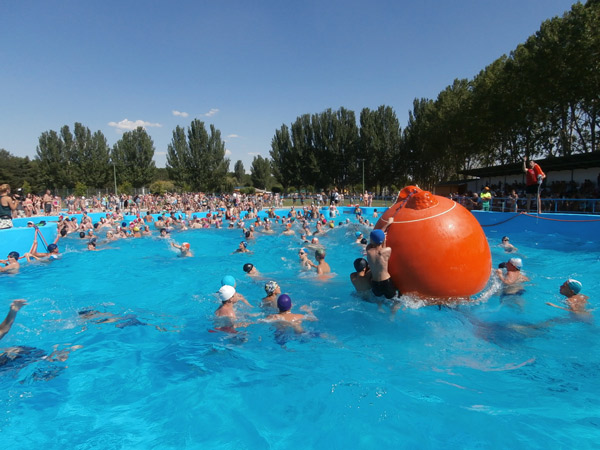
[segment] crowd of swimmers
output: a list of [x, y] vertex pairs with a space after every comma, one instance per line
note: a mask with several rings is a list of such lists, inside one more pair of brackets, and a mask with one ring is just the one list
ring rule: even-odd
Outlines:
[[[312, 205], [297, 209], [292, 206], [286, 215], [278, 216], [274, 209], [267, 210], [267, 217], [262, 218], [251, 208], [245, 211], [234, 205], [227, 205], [223, 210], [210, 211], [205, 217], [198, 217], [194, 214], [181, 214], [164, 212], [156, 218], [149, 212], [128, 222], [120, 212], [107, 213], [95, 223], [85, 212], [80, 219], [61, 215], [57, 221], [58, 237], [51, 243], [47, 243], [41, 230], [48, 224], [30, 222], [28, 226], [36, 229], [31, 247], [22, 257], [16, 250], [9, 253], [6, 260], [0, 260], [0, 272], [15, 274], [19, 272], [19, 258], [25, 258], [28, 262], [50, 260], [60, 258], [59, 241], [69, 235], [79, 236], [84, 242], [88, 251], [97, 251], [99, 247], [120, 239], [133, 239], [151, 236], [170, 239], [170, 244], [181, 257], [194, 257], [189, 242], [178, 243], [171, 239], [171, 232], [179, 230], [214, 228], [235, 228], [240, 230], [243, 239], [232, 253], [251, 253], [250, 244], [259, 235], [281, 234], [295, 240], [299, 234], [298, 262], [300, 270], [315, 271], [317, 277], [325, 281], [334, 275], [326, 258], [327, 234], [331, 229], [345, 227], [352, 236], [349, 245], [356, 246], [357, 257], [354, 261], [354, 271], [350, 275], [350, 280], [360, 299], [383, 306], [388, 305], [394, 314], [399, 307], [401, 294], [387, 269], [393, 249], [387, 245], [387, 232], [394, 223], [394, 218], [380, 219], [377, 210], [367, 219], [359, 207], [355, 212], [357, 224], [350, 225], [350, 219], [341, 221], [335, 208], [328, 210], [328, 217]], [[283, 292], [276, 280], [264, 280], [265, 297], [258, 303], [264, 313], [255, 321], [273, 323], [279, 336], [290, 331], [297, 334], [305, 333], [301, 323], [305, 320], [318, 320], [307, 304], [298, 309], [304, 313], [293, 312], [293, 302], [289, 292]], [[220, 304], [215, 312], [215, 331], [234, 333], [240, 328], [248, 326], [252, 321], [238, 319], [236, 312], [238, 302], [252, 306], [237, 290], [235, 277], [224, 276], [216, 293]], [[522, 295], [529, 278], [522, 272], [523, 260], [515, 256], [502, 263], [493, 274], [502, 285], [501, 298]], [[577, 315], [588, 314], [587, 297], [582, 292], [582, 283], [569, 278], [560, 286], [559, 293], [565, 297], [563, 306], [547, 301], [547, 305], [565, 310]], [[19, 310], [27, 303], [23, 300], [14, 300], [7, 316], [0, 326], [0, 339], [9, 331]], [[93, 317], [97, 320], [120, 323], [124, 326], [145, 323], [116, 316], [106, 317], [94, 310], [81, 312], [81, 318]], [[260, 281], [264, 279], [253, 263], [245, 263], [242, 268], [246, 275]], [[518, 254], [518, 250], [505, 235], [499, 245], [507, 253]], [[373, 229], [373, 221], [379, 223], [378, 229]], [[69, 354], [63, 352], [61, 358]]]

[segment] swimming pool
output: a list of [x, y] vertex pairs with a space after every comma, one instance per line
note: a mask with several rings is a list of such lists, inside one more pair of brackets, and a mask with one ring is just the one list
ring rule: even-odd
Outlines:
[[[521, 297], [507, 299], [495, 294], [479, 304], [450, 309], [405, 307], [394, 316], [356, 298], [347, 275], [362, 249], [353, 243], [356, 224], [335, 228], [322, 238], [335, 277], [326, 282], [298, 269], [299, 237], [259, 235], [250, 245], [253, 255], [232, 254], [241, 240], [241, 230], [192, 230], [171, 235], [178, 242], [189, 241], [195, 258], [179, 258], [166, 241], [152, 238], [118, 241], [95, 253], [85, 251], [83, 241], [68, 237], [62, 259], [47, 265], [25, 265], [19, 275], [1, 278], [5, 310], [9, 299], [25, 297], [28, 301], [1, 346], [25, 345], [49, 352], [81, 345], [65, 362], [36, 361], [26, 365], [7, 364], [0, 371], [3, 439], [19, 449], [42, 445], [51, 448], [495, 448], [567, 447], [594, 448], [600, 435], [600, 390], [596, 381], [600, 363], [596, 324], [580, 322], [544, 322], [556, 318], [569, 318], [569, 313], [546, 306], [545, 301], [559, 302], [558, 287], [570, 275], [580, 280], [594, 305], [594, 293], [600, 289], [600, 246], [597, 240], [526, 231], [509, 233], [532, 280]], [[218, 302], [214, 296], [223, 275], [232, 274], [238, 281], [238, 290], [255, 306], [238, 308], [248, 321], [255, 321], [263, 315], [257, 304], [264, 295], [263, 284], [244, 275], [242, 264], [252, 261], [267, 279], [275, 279], [294, 302], [294, 310], [309, 304], [320, 321], [305, 323], [305, 328], [321, 337], [290, 336], [283, 346], [268, 323], [255, 323], [237, 335], [210, 332]], [[105, 324], [77, 317], [84, 308], [112, 314], [123, 319]], [[494, 266], [510, 257], [497, 247], [502, 232], [488, 229]]]

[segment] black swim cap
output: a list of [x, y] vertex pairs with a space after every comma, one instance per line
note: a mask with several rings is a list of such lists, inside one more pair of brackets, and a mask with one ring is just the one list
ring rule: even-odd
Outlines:
[[357, 272], [360, 272], [364, 270], [368, 267], [368, 262], [363, 258], [357, 258], [354, 262], [354, 267]]
[[85, 238], [86, 236], [85, 232], [81, 231], [79, 234], [80, 238]]
[[49, 244], [47, 248], [49, 252], [53, 252], [54, 250], [58, 249], [58, 246], [55, 244]]
[[13, 251], [8, 254], [8, 257], [11, 257], [17, 260], [19, 259], [20, 255], [18, 252], [14, 251]]
[[248, 273], [254, 268], [253, 264], [249, 263], [245, 263], [247, 264], [244, 264], [243, 269], [244, 272]]

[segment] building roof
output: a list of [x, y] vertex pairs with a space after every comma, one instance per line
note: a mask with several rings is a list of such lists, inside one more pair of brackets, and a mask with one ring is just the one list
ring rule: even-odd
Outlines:
[[[539, 160], [534, 159], [541, 167], [544, 172], [579, 169], [586, 168], [600, 167], [600, 151], [581, 154], [577, 154], [561, 157], [551, 157]], [[517, 163], [466, 170], [458, 173], [467, 176], [480, 177], [489, 177], [520, 174], [523, 173], [522, 163]]]

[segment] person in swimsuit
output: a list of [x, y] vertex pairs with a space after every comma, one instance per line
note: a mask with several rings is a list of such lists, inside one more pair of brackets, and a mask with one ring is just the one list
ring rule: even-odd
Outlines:
[[264, 288], [267, 296], [263, 298], [261, 303], [261, 307], [266, 308], [277, 308], [277, 298], [281, 293], [281, 289], [279, 285], [274, 281], [270, 281], [265, 284]]
[[279, 311], [278, 313], [269, 315], [263, 320], [267, 322], [273, 322], [279, 331], [284, 331], [291, 328], [296, 333], [303, 333], [304, 331], [301, 325], [303, 320], [315, 321], [318, 320], [307, 305], [302, 306], [300, 309], [308, 314], [291, 313], [292, 303], [291, 298], [286, 294], [281, 294], [277, 300], [277, 307]]
[[363, 258], [357, 258], [354, 262], [354, 267], [356, 271], [350, 274], [350, 279], [357, 292], [364, 298], [366, 299], [369, 297], [369, 293], [371, 289], [371, 279], [372, 275], [367, 261]]
[[587, 301], [589, 297], [580, 293], [583, 285], [579, 281], [572, 279], [568, 279], [560, 286], [559, 290], [560, 294], [564, 296], [567, 307], [560, 306], [553, 303], [547, 302], [546, 304], [553, 307], [561, 309], [580, 315], [584, 315], [589, 314], [587, 307]]
[[392, 252], [392, 248], [386, 246], [386, 236], [385, 232], [389, 226], [393, 223], [393, 217], [391, 217], [386, 224], [383, 229], [376, 229], [371, 232], [370, 237], [370, 243], [366, 246], [368, 264], [371, 270], [371, 278], [372, 276], [371, 287], [372, 291], [376, 297], [385, 296], [388, 300], [397, 295], [397, 290], [388, 271], [388, 264]]
[[11, 274], [17, 274], [20, 268], [20, 265], [18, 261], [20, 257], [19, 253], [15, 251], [11, 251], [8, 255], [6, 260], [0, 260], [0, 263], [5, 264], [5, 266], [0, 268], [0, 272]]

